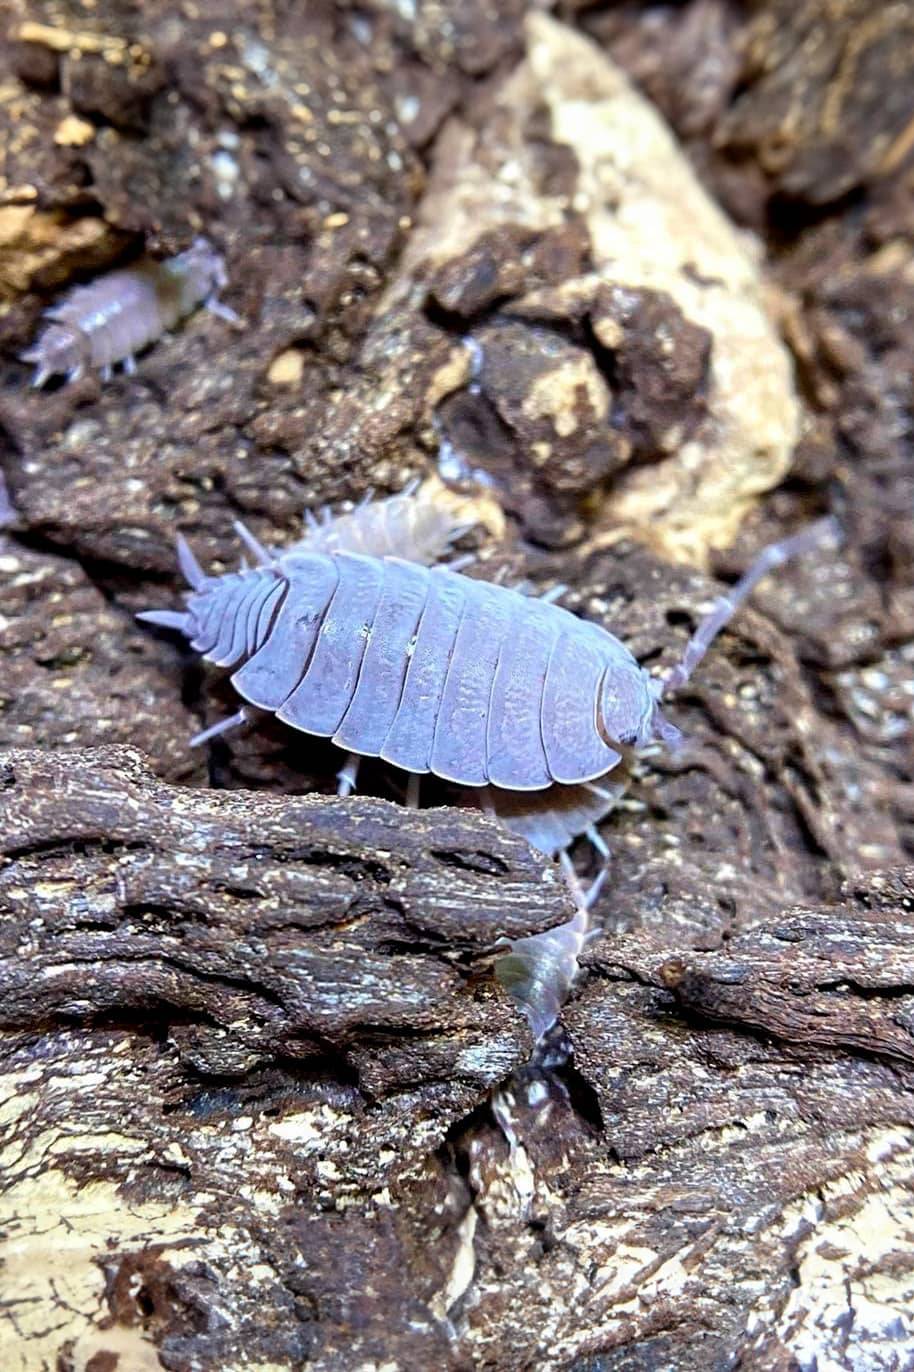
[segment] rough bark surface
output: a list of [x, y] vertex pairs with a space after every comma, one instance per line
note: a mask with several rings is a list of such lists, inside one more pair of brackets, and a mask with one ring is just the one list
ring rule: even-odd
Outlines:
[[[914, 146], [911, 0], [671, 4], [467, 0], [195, 5], [178, 0], [13, 0], [0, 19], [0, 1361], [3, 1372], [471, 1372], [907, 1372], [914, 1362]], [[269, 721], [191, 752], [187, 736], [237, 708], [230, 686], [132, 613], [180, 601], [172, 539], [182, 530], [208, 570], [235, 565], [234, 518], [277, 545], [296, 536], [305, 506], [354, 500], [437, 471], [478, 514], [472, 574], [565, 588], [563, 604], [617, 632], [654, 671], [672, 664], [703, 609], [764, 544], [831, 509], [845, 539], [766, 581], [668, 710], [687, 740], [677, 753], [633, 759], [626, 797], [600, 827], [613, 864], [562, 1025], [533, 1058], [527, 1024], [492, 972], [504, 940], [551, 928], [572, 908], [558, 871], [444, 785], [424, 784], [424, 810], [402, 808], [404, 777], [367, 764], [355, 798], [335, 799], [335, 749]], [[30, 390], [21, 354], [60, 291], [138, 256], [179, 252], [203, 232], [225, 253], [238, 329], [201, 311], [138, 358], [137, 373]], [[598, 863], [582, 844], [575, 865], [592, 877]]]

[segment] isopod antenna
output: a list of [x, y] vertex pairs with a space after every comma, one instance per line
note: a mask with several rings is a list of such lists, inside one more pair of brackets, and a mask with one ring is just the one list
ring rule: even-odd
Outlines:
[[729, 591], [716, 599], [712, 608], [702, 620], [687, 644], [680, 660], [670, 671], [662, 682], [662, 695], [674, 691], [687, 683], [717, 636], [751, 594], [758, 582], [772, 571], [793, 558], [815, 550], [828, 541], [840, 542], [841, 532], [837, 520], [826, 516], [789, 537], [766, 547]]

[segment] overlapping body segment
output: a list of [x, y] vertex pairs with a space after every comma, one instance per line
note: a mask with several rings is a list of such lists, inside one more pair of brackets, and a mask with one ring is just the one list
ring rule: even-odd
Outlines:
[[[316, 628], [316, 636], [301, 678], [276, 713], [279, 719], [295, 728], [321, 736], [333, 737], [353, 698], [380, 597], [383, 580], [383, 563], [375, 558], [346, 555], [333, 558], [338, 576], [337, 584]], [[310, 615], [310, 607], [303, 605], [304, 612]]]
[[452, 570], [357, 554], [296, 552], [272, 564], [221, 578], [206, 578], [187, 603], [194, 646], [216, 664], [235, 668], [232, 681], [242, 698], [301, 731], [329, 738], [352, 753], [382, 758], [412, 773], [432, 773], [460, 785], [528, 791], [545, 789], [556, 781], [583, 782], [606, 773], [620, 760], [601, 723], [600, 702], [604, 679], [632, 675], [631, 692], [643, 695], [636, 720], [650, 708], [651, 696], [638, 664], [618, 640], [560, 608]]
[[399, 709], [421, 619], [428, 599], [429, 577], [425, 567], [399, 560], [384, 562], [384, 578], [357, 683], [347, 710], [333, 738], [334, 743], [348, 751], [374, 757], [381, 754]]
[[[278, 612], [262, 642], [257, 649], [233, 675], [233, 684], [243, 698], [256, 707], [272, 712], [280, 710], [302, 678], [311, 658], [326, 611], [334, 596], [339, 580], [336, 560], [326, 556], [316, 555], [291, 563], [280, 576], [286, 589]], [[277, 573], [262, 567], [250, 575], [276, 579]], [[194, 597], [189, 601], [189, 610], [194, 611]]]

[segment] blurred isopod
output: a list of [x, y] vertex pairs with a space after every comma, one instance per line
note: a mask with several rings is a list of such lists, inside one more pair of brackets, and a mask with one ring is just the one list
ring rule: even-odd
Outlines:
[[32, 385], [39, 388], [52, 376], [64, 373], [70, 382], [79, 378], [89, 369], [99, 369], [103, 380], [110, 379], [114, 365], [121, 362], [129, 375], [135, 370], [135, 355], [151, 345], [202, 304], [223, 319], [238, 323], [238, 315], [217, 298], [228, 282], [225, 261], [205, 237], [197, 237], [188, 250], [162, 262], [146, 257], [127, 267], [107, 273], [87, 285], [75, 287], [44, 316], [51, 321], [31, 348], [21, 355], [22, 360], [36, 365]]

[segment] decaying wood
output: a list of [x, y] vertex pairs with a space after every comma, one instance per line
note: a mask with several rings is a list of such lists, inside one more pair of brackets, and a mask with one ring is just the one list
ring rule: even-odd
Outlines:
[[[486, 971], [497, 942], [567, 918], [571, 905], [556, 870], [500, 828], [461, 811], [424, 811], [406, 818], [402, 809], [378, 800], [283, 799], [170, 788], [156, 782], [133, 750], [99, 749], [61, 754], [14, 752], [4, 755], [0, 807], [4, 964], [0, 979], [0, 1025], [21, 1028], [59, 1018], [135, 1014], [151, 1008], [187, 1019], [183, 1031], [198, 1071], [229, 1076], [280, 1055], [297, 1061], [352, 1050], [354, 1066], [374, 1093], [392, 1089], [403, 1071], [422, 1081], [420, 1043], [427, 1036], [437, 1073], [451, 1051], [483, 1091], [529, 1048], [528, 1037]], [[412, 1035], [402, 1064], [384, 1036]]]
[[[892, 1219], [909, 1201], [914, 1085], [910, 1064], [910, 881], [877, 875], [858, 881], [842, 907], [793, 914], [735, 940], [727, 957], [691, 954], [674, 990], [688, 1006], [797, 1043], [795, 1048], [682, 1019], [669, 992], [670, 952], [648, 933], [594, 945], [590, 978], [566, 1013], [575, 1067], [523, 1068], [530, 1035], [490, 975], [497, 937], [546, 926], [568, 912], [555, 872], [495, 825], [468, 811], [404, 812], [382, 801], [254, 796], [174, 788], [155, 781], [133, 749], [111, 748], [56, 754], [11, 750], [0, 761], [0, 870], [4, 1205], [7, 1227], [6, 1319], [21, 1367], [87, 1368], [104, 1353], [135, 1367], [236, 1367], [242, 1345], [270, 1367], [352, 1368], [387, 1359], [397, 1367], [569, 1367], [590, 1348], [673, 1349], [680, 1368], [701, 1367], [709, 1346], [772, 1358], [809, 1337], [827, 1342], [837, 1291], [870, 1339], [874, 1276], [889, 1305], [902, 1301], [914, 1251]], [[470, 1113], [496, 1086], [495, 1115]], [[561, 1297], [578, 1290], [573, 1322]], [[864, 1254], [867, 1225], [879, 1234]]]
[[[914, 1363], [914, 1103], [911, 855], [914, 851], [914, 561], [911, 4], [842, 0], [611, 5], [507, 0], [243, 6], [124, 5], [14, 0], [0, 50], [0, 458], [9, 493], [0, 521], [0, 901], [0, 1369], [4, 1372], [660, 1372], [906, 1372]], [[683, 559], [735, 576], [761, 546], [830, 508], [845, 528], [843, 549], [770, 578], [671, 707], [685, 748], [637, 762], [622, 806], [601, 826], [613, 863], [561, 1034], [532, 1062], [525, 1022], [491, 975], [500, 938], [547, 927], [569, 911], [555, 871], [476, 812], [394, 807], [398, 777], [366, 764], [355, 799], [332, 800], [335, 750], [268, 722], [191, 753], [186, 737], [235, 708], [227, 683], [201, 676], [173, 638], [136, 626], [131, 611], [177, 597], [172, 540], [179, 528], [216, 572], [234, 563], [237, 516], [272, 546], [297, 538], [303, 509], [392, 490], [436, 470], [485, 507], [473, 574], [568, 587], [562, 603], [618, 632], [645, 665], [668, 666], [718, 587]], [[32, 393], [20, 354], [55, 294], [137, 255], [178, 253], [203, 232], [226, 254], [239, 332], [200, 317], [145, 356], [135, 377]], [[426, 805], [455, 798], [427, 782]]]
[[862, 916], [848, 907], [829, 907], [815, 911], [788, 911], [775, 924], [766, 924], [730, 944], [725, 955], [714, 958], [706, 956], [672, 957], [662, 963], [659, 976], [683, 1006], [718, 1020], [745, 1025], [796, 1043], [848, 1048], [914, 1063], [914, 903], [911, 896], [914, 870], [907, 871], [909, 893], [896, 909]]
[[[412, 816], [385, 801], [272, 798], [173, 788], [156, 781], [134, 750], [111, 748], [63, 753], [10, 751], [0, 761], [0, 1020], [4, 1082], [4, 1212], [13, 1246], [5, 1291], [8, 1333], [22, 1339], [23, 1367], [40, 1366], [62, 1348], [84, 1348], [93, 1315], [100, 1317], [104, 1270], [126, 1293], [135, 1264], [165, 1267], [160, 1245], [209, 1249], [215, 1230], [194, 1212], [211, 1203], [215, 1228], [228, 1221], [226, 1196], [235, 1194], [249, 1237], [266, 1212], [310, 1195], [300, 1222], [312, 1225], [323, 1203], [379, 1197], [393, 1180], [420, 1167], [449, 1129], [530, 1053], [530, 1031], [490, 973], [499, 940], [568, 917], [569, 899], [554, 869], [507, 833], [470, 811], [426, 811]], [[230, 1322], [237, 1335], [259, 1302], [280, 1318], [275, 1297], [253, 1285], [240, 1307], [227, 1269], [219, 1298], [236, 1307]], [[139, 1359], [144, 1336], [120, 1331], [97, 1345]], [[64, 1295], [52, 1255], [62, 1225], [72, 1239]], [[222, 1244], [230, 1268], [238, 1260], [231, 1239]], [[205, 1184], [194, 1139], [208, 1156]], [[243, 1153], [250, 1194], [235, 1165]], [[281, 1351], [264, 1331], [264, 1354]]]

